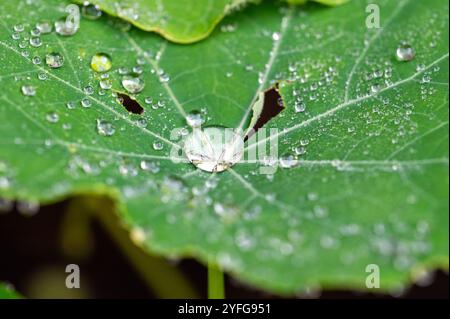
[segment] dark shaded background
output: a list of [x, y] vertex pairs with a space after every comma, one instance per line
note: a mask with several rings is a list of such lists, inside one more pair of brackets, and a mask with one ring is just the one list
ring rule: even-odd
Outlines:
[[[83, 218], [83, 211], [77, 211], [77, 222], [70, 219], [68, 207], [72, 200], [67, 200], [59, 203], [42, 207], [36, 215], [26, 217], [15, 209], [0, 214], [0, 281], [10, 282], [24, 297], [35, 298], [151, 298], [158, 297], [144, 281], [142, 275], [124, 254], [123, 247], [119, 248], [116, 241], [111, 236], [111, 230], [106, 230], [104, 225], [96, 218]], [[197, 293], [199, 297], [206, 298], [207, 271], [204, 266], [192, 259], [169, 261], [165, 267], [171, 267], [183, 273]], [[412, 285], [400, 298], [448, 298], [448, 274], [438, 270], [427, 286]], [[251, 288], [227, 276], [226, 281], [226, 298], [275, 298], [279, 297]], [[159, 257], [150, 257], [133, 244], [126, 231], [120, 227], [118, 218], [110, 212], [111, 225], [116, 225], [113, 233], [117, 232], [129, 242], [124, 244], [145, 263], [152, 258], [167, 262]], [[394, 296], [350, 291], [323, 291], [316, 297], [323, 298], [394, 298]], [[64, 285], [66, 276], [65, 267], [71, 263], [79, 264], [81, 271], [81, 289], [66, 289]], [[76, 228], [79, 220], [85, 220], [88, 226], [83, 232]], [[63, 237], [72, 232], [81, 236], [78, 244], [76, 236], [71, 239]], [[172, 286], [174, 296], [179, 296], [176, 292], [177, 286]]]

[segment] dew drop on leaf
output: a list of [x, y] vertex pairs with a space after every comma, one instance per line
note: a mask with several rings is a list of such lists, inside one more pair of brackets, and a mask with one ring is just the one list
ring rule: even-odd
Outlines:
[[83, 17], [88, 19], [90, 20], [94, 20], [98, 19], [102, 16], [102, 12], [97, 5], [87, 3], [87, 4], [82, 7], [82, 13]]
[[41, 34], [47, 34], [51, 32], [53, 28], [51, 23], [47, 21], [41, 21], [36, 24], [36, 28], [40, 31]]
[[396, 51], [396, 54], [397, 60], [402, 61], [410, 61], [414, 59], [415, 55], [415, 51], [412, 47], [412, 46], [406, 43], [401, 43], [398, 47]]
[[112, 136], [115, 132], [115, 128], [113, 124], [107, 121], [98, 119], [97, 122], [97, 131], [99, 135], [106, 136]]
[[42, 41], [40, 37], [31, 37], [29, 41], [30, 45], [34, 47], [40, 47], [42, 45]]
[[194, 128], [196, 128], [201, 127], [201, 126], [205, 121], [205, 119], [203, 115], [198, 111], [192, 111], [186, 115], [186, 121], [188, 125]]
[[220, 127], [209, 127], [201, 130], [196, 128], [188, 137], [187, 135], [184, 145], [184, 150], [187, 157], [192, 164], [201, 169], [208, 172], [221, 172], [228, 169], [239, 161], [243, 154], [243, 138], [232, 130]]
[[89, 85], [83, 88], [84, 93], [88, 95], [92, 95], [94, 92], [94, 88], [91, 86]]
[[27, 202], [23, 201], [18, 201], [16, 205], [16, 207], [19, 213], [25, 216], [32, 216], [36, 214], [39, 210], [40, 206], [38, 202], [28, 201]]
[[158, 150], [158, 151], [163, 149], [163, 143], [159, 141], [157, 141], [153, 143], [153, 148], [154, 150]]
[[61, 54], [56, 52], [54, 52], [46, 54], [45, 60], [48, 67], [49, 66], [51, 68], [60, 68], [64, 63], [64, 58]]
[[111, 80], [107, 79], [102, 79], [99, 83], [100, 87], [104, 90], [108, 90], [112, 88], [112, 84]]
[[104, 53], [98, 53], [91, 57], [91, 63], [90, 65], [92, 69], [96, 72], [101, 73], [106, 72], [110, 70], [112, 66], [112, 61], [109, 55]]
[[127, 75], [123, 77], [121, 82], [123, 87], [129, 92], [129, 93], [134, 94], [138, 93], [142, 91], [145, 85], [145, 83], [141, 78], [133, 76], [129, 76]]
[[51, 123], [57, 123], [59, 120], [59, 115], [55, 112], [51, 112], [46, 115], [46, 120]]
[[89, 108], [90, 107], [92, 103], [90, 99], [86, 98], [83, 98], [81, 101], [81, 103], [82, 107], [87, 108]]
[[287, 155], [280, 158], [280, 166], [283, 168], [290, 168], [294, 167], [298, 164], [298, 160], [292, 155]]
[[21, 23], [17, 23], [19, 24], [14, 25], [13, 29], [15, 30], [13, 31], [19, 32], [23, 32], [24, 30], [24, 25]]
[[145, 171], [149, 171], [150, 172], [155, 173], [159, 172], [160, 169], [158, 164], [155, 162], [154, 161], [142, 160], [140, 163], [140, 168]]
[[36, 92], [36, 88], [33, 86], [29, 85], [25, 85], [21, 87], [21, 92], [22, 90], [23, 95], [28, 96], [35, 96]]

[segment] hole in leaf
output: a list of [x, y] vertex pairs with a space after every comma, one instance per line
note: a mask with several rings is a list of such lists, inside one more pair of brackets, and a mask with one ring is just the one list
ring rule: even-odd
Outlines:
[[273, 87], [264, 92], [264, 99], [262, 109], [260, 114], [258, 118], [252, 128], [253, 130], [246, 136], [245, 140], [255, 133], [269, 121], [280, 113], [284, 108], [282, 99], [276, 87]]
[[132, 113], [141, 115], [142, 113], [143, 115], [144, 110], [138, 102], [126, 94], [122, 93], [118, 93], [118, 99], [121, 104], [126, 108], [126, 110]]

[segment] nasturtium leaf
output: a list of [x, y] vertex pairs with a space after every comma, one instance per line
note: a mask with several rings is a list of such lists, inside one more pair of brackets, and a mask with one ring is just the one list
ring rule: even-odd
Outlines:
[[[30, 46], [30, 31], [36, 24], [61, 18], [66, 3], [54, 0], [1, 2], [0, 62], [1, 66], [0, 195], [5, 198], [44, 204], [75, 194], [106, 194], [117, 200], [118, 214], [136, 242], [146, 249], [168, 256], [188, 256], [213, 261], [243, 281], [279, 293], [292, 293], [332, 287], [366, 289], [366, 277], [379, 268], [381, 291], [396, 291], [427, 273], [430, 268], [448, 266], [448, 4], [445, 0], [421, 1], [376, 1], [381, 15], [380, 29], [367, 24], [366, 1], [354, 1], [332, 8], [311, 4], [301, 7], [287, 7], [265, 2], [228, 17], [222, 24], [235, 26], [232, 32], [215, 31], [204, 41], [188, 46], [177, 45], [137, 29], [124, 29], [120, 20], [105, 16], [95, 21], [84, 19], [75, 35], [63, 38], [52, 32], [41, 36], [42, 46]], [[217, 175], [198, 170], [183, 157], [177, 162], [182, 137], [191, 130], [186, 121], [207, 126], [247, 129], [254, 111], [260, 115], [262, 92], [277, 85], [285, 109], [246, 141], [244, 159]], [[94, 72], [90, 67], [92, 56], [101, 53], [108, 57], [99, 66], [113, 63], [108, 75]], [[278, 146], [278, 156], [249, 156], [255, 149], [260, 153], [264, 144]], [[64, 56], [62, 67], [49, 68], [44, 60], [47, 54]], [[141, 115], [127, 111], [118, 100], [134, 110], [126, 94], [135, 99], [145, 111]]]
[[20, 299], [21, 297], [15, 290], [8, 285], [0, 282], [0, 299]]
[[[141, 29], [147, 31], [153, 31], [159, 33], [167, 39], [179, 43], [191, 43], [202, 39], [209, 35], [215, 27], [224, 16], [231, 12], [239, 9], [249, 3], [257, 3], [261, 0], [182, 0], [184, 1], [170, 0], [153, 1], [143, 0], [94, 0], [91, 3], [107, 13], [111, 15], [119, 17]], [[232, 30], [232, 25], [227, 28]], [[81, 4], [85, 1], [77, 1]]]
[[[121, 18], [139, 28], [146, 31], [153, 31], [159, 33], [167, 39], [174, 42], [181, 43], [192, 43], [203, 39], [209, 35], [220, 21], [228, 14], [240, 9], [250, 3], [255, 4], [261, 2], [261, 0], [164, 0], [157, 1], [139, 0], [95, 0], [88, 2], [81, 0], [77, 0], [81, 4], [87, 4], [84, 8], [90, 8], [94, 11], [93, 5], [109, 14]], [[327, 5], [338, 5], [346, 2], [349, 0], [311, 0]], [[306, 3], [309, 0], [285, 0], [289, 3], [297, 5]], [[230, 32], [234, 29], [234, 24], [223, 25], [223, 30]]]

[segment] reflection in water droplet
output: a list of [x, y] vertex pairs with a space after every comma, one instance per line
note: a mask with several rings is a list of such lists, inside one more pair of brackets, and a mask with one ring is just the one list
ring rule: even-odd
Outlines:
[[138, 77], [130, 76], [127, 75], [123, 77], [121, 82], [123, 87], [130, 93], [134, 94], [138, 93], [142, 91], [145, 85], [145, 83], [142, 79]]
[[110, 70], [112, 66], [112, 62], [110, 56], [104, 53], [96, 53], [91, 59], [91, 63], [90, 65], [92, 69], [96, 72], [102, 73]]
[[51, 68], [59, 68], [63, 65], [64, 61], [64, 57], [59, 53], [51, 52], [53, 53], [48, 53], [46, 56], [46, 64]]
[[186, 138], [184, 145], [184, 150], [187, 157], [196, 167], [208, 172], [221, 172], [228, 169], [239, 161], [243, 154], [243, 140], [241, 136], [236, 134], [234, 130], [220, 127], [210, 127], [203, 129], [196, 129], [188, 136]]

